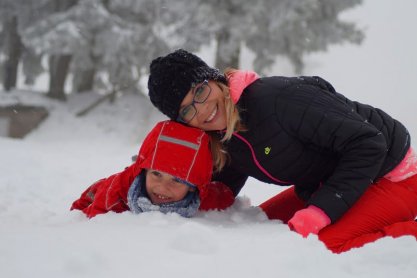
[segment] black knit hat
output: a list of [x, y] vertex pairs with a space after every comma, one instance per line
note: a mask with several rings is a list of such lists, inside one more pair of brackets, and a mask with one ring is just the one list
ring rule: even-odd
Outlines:
[[217, 69], [209, 67], [205, 62], [195, 55], [182, 49], [179, 49], [165, 56], [159, 57], [152, 61], [150, 67], [150, 75], [148, 81], [149, 96], [152, 103], [163, 113], [173, 120], [177, 120], [180, 105], [186, 95], [193, 85], [203, 82], [205, 80], [212, 80], [221, 82], [227, 84], [225, 76]]

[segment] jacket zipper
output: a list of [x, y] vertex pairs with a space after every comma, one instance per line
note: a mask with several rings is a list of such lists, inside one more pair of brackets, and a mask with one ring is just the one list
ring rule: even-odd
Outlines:
[[261, 172], [263, 172], [266, 176], [272, 180], [281, 184], [285, 184], [288, 185], [292, 184], [292, 183], [285, 181], [283, 181], [279, 179], [274, 177], [264, 168], [262, 166], [257, 159], [255, 152], [251, 144], [242, 136], [235, 132], [232, 134], [235, 136], [246, 144], [249, 148], [251, 152], [253, 160], [255, 164]]

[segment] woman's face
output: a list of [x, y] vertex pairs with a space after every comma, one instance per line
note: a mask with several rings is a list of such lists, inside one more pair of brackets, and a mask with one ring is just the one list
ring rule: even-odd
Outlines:
[[[206, 131], [225, 130], [227, 121], [226, 120], [225, 98], [224, 94], [221, 89], [216, 82], [210, 80], [206, 89], [211, 90], [209, 95], [207, 99], [202, 103], [194, 102], [194, 106], [196, 108], [197, 112], [193, 119], [186, 124]], [[183, 100], [181, 104], [179, 112], [181, 112], [187, 106], [193, 103], [194, 97], [197, 89], [202, 84], [197, 84], [197, 86], [193, 88], [192, 87]]]
[[188, 186], [178, 181], [174, 176], [161, 172], [155, 170], [149, 169], [146, 173], [146, 189], [152, 203], [158, 205], [160, 204], [173, 202], [182, 200], [186, 195], [190, 191], [195, 190]]

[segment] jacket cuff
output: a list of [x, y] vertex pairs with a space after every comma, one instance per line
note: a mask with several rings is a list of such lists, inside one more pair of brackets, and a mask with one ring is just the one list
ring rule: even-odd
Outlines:
[[333, 223], [338, 220], [350, 207], [343, 198], [343, 194], [331, 191], [328, 188], [322, 187], [308, 200], [307, 204], [315, 206], [321, 209], [330, 219], [332, 224]]

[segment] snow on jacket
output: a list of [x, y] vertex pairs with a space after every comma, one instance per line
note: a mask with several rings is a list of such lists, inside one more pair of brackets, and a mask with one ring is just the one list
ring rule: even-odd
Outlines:
[[198, 129], [187, 127], [181, 124], [170, 121], [165, 121], [157, 124], [145, 139], [139, 151], [136, 161], [124, 170], [109, 177], [97, 181], [83, 192], [80, 198], [73, 203], [71, 209], [76, 209], [81, 210], [90, 218], [109, 211], [122, 212], [130, 209], [127, 204], [127, 196], [129, 188], [136, 177], [145, 169], [151, 169], [170, 174], [197, 186], [201, 201], [200, 210], [219, 209], [225, 209], [233, 203], [234, 197], [230, 189], [220, 182], [210, 183], [212, 172], [212, 159], [209, 146], [209, 138], [204, 132]]
[[[241, 113], [242, 121], [248, 131], [236, 133], [226, 145], [227, 150], [231, 157], [231, 163], [219, 174], [212, 178], [229, 186], [236, 196], [249, 176], [267, 183], [286, 185], [294, 184], [297, 194], [310, 205], [314, 205], [324, 210], [333, 222], [340, 218], [358, 199], [375, 180], [385, 175], [401, 162], [410, 146], [410, 135], [404, 126], [381, 110], [367, 105], [352, 101], [340, 94], [326, 81], [319, 77], [269, 77], [256, 79], [251, 78], [236, 85], [242, 89], [233, 88], [237, 82], [230, 82], [232, 99], [236, 101]], [[242, 75], [238, 70], [236, 76]], [[241, 95], [236, 99], [235, 94]]]

